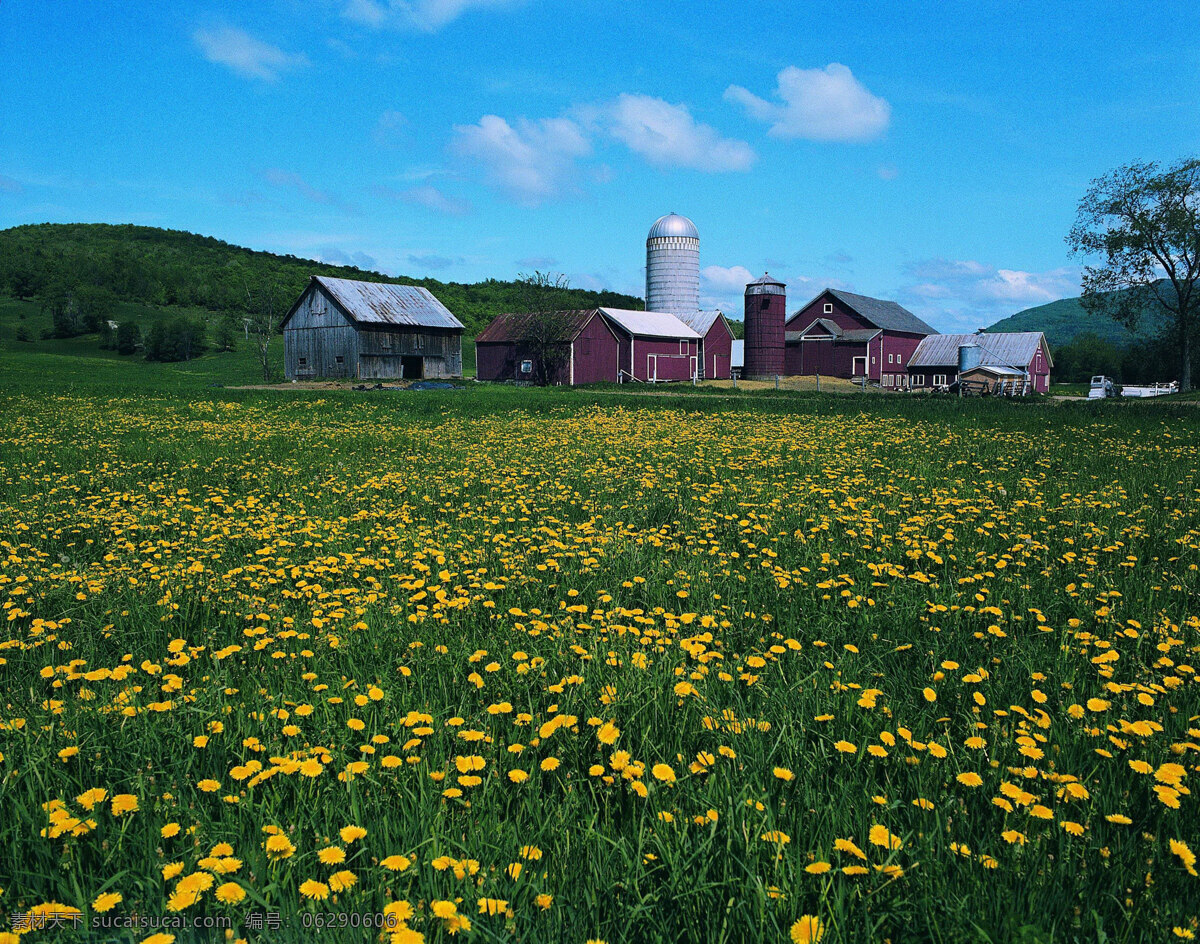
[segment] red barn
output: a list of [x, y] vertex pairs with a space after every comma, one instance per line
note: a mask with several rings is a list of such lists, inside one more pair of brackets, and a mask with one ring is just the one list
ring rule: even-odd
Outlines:
[[699, 379], [711, 379], [726, 380], [731, 379], [733, 333], [722, 312], [718, 310], [712, 310], [679, 315], [678, 317], [701, 336], [698, 365]]
[[[555, 312], [555, 318], [565, 340], [561, 346], [561, 356], [553, 357], [548, 382], [557, 385], [575, 385], [602, 382], [618, 382], [619, 336], [598, 309]], [[492, 321], [476, 339], [477, 379], [488, 381], [536, 381], [539, 367], [531, 349], [520, 340], [526, 335], [528, 320], [533, 316], [526, 314], [502, 314]]]
[[904, 388], [908, 383], [907, 366], [909, 359], [925, 337], [937, 334], [936, 330], [895, 302], [828, 288], [788, 319], [785, 325], [785, 372], [790, 375], [822, 375], [851, 379], [863, 377], [889, 388]]
[[1040, 332], [1000, 332], [993, 334], [984, 332], [975, 334], [935, 335], [923, 339], [909, 360], [907, 368], [912, 389], [934, 389], [946, 386], [956, 381], [960, 373], [975, 370], [990, 371], [998, 376], [1027, 381], [1034, 392], [1045, 393], [1049, 390], [1052, 362], [1045, 335]]
[[622, 381], [632, 379], [651, 382], [689, 380], [699, 371], [700, 334], [671, 313], [602, 308], [598, 309], [617, 334], [620, 345], [619, 361]]

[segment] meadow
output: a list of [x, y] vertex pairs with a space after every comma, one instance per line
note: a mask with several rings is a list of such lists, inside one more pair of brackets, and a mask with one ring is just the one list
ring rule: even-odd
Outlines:
[[[49, 354], [7, 372], [0, 411], [0, 585], [5, 615], [0, 658], [0, 908], [36, 926], [19, 940], [284, 941], [948, 941], [1168, 941], [1194, 938], [1199, 916], [1200, 656], [1200, 416], [1191, 409], [1118, 404], [1049, 405], [814, 396], [649, 400], [582, 392], [490, 390], [384, 394], [244, 392], [207, 388], [204, 375], [164, 369], [122, 386], [102, 367], [64, 379]], [[178, 926], [116, 930], [135, 915]], [[256, 930], [251, 913], [278, 913], [281, 928]], [[35, 929], [53, 915], [92, 930]], [[195, 929], [219, 917], [231, 931]]]

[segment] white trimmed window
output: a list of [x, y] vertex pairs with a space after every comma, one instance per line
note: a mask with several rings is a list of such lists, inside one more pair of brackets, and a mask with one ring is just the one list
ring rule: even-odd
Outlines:
[[946, 375], [942, 374], [934, 374], [933, 377], [932, 382], [934, 386], [946, 386]]
[[891, 364], [894, 362], [894, 355], [889, 353], [888, 358], [888, 363]]
[[828, 314], [833, 313], [833, 306], [831, 302], [825, 302], [823, 306], [823, 313]]
[[915, 386], [924, 386], [925, 380], [923, 374], [914, 374], [916, 375], [911, 375], [912, 385]]
[[897, 354], [896, 357], [896, 362], [897, 364], [901, 364], [903, 363], [901, 354]]

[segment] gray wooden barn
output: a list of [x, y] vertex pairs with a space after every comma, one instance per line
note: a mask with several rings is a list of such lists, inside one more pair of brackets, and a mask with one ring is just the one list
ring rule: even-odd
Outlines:
[[461, 341], [464, 325], [425, 288], [419, 287], [314, 276], [283, 320], [286, 378], [292, 381], [319, 378], [395, 379], [458, 378], [462, 376]]

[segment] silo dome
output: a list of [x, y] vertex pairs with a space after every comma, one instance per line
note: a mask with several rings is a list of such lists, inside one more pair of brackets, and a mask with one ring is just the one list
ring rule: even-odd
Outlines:
[[646, 308], [650, 311], [691, 314], [699, 310], [699, 238], [697, 229], [691, 219], [672, 213], [661, 217], [651, 226], [647, 239], [646, 288]]
[[698, 231], [693, 222], [687, 218], [674, 213], [670, 213], [659, 218], [651, 227], [647, 239], [652, 239], [660, 237], [677, 236], [698, 239]]

